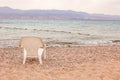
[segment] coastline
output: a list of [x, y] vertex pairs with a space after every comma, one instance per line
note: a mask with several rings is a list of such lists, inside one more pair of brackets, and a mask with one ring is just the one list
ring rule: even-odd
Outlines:
[[[62, 42], [58, 41], [49, 41], [45, 40], [44, 42], [46, 43], [47, 47], [57, 46], [61, 47], [59, 46], [63, 47], [76, 46], [109, 46], [116, 45], [120, 45], [120, 40], [97, 40], [85, 41], [87, 40], [83, 41], [83, 40], [79, 42], [66, 42], [60, 41]], [[19, 44], [19, 40], [21, 39], [0, 39], [0, 48], [14, 47], [20, 47], [18, 46]]]
[[120, 78], [120, 53], [119, 55], [120, 50], [120, 46], [118, 45], [108, 45], [106, 46], [75, 46], [63, 47], [59, 46], [55, 47], [47, 47], [47, 58], [45, 61], [43, 58], [43, 65], [40, 65], [37, 58], [30, 59], [28, 58], [25, 65], [22, 64], [22, 58], [23, 60], [22, 53], [22, 49], [17, 47], [0, 48], [0, 80], [28, 80], [32, 79], [39, 80], [39, 79], [46, 80], [119, 80]]

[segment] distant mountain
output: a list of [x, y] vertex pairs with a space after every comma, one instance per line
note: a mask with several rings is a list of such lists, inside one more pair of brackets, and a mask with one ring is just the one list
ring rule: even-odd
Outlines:
[[120, 20], [120, 15], [112, 15], [96, 14], [91, 14], [84, 12], [79, 12], [68, 10], [24, 10], [14, 9], [7, 7], [0, 7], [0, 19], [53, 19], [57, 20], [61, 19], [68, 20]]

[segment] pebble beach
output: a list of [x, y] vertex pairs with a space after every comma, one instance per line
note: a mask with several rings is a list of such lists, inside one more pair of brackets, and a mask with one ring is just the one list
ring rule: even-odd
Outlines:
[[22, 62], [23, 58], [22, 53], [22, 49], [18, 47], [10, 47], [0, 48], [0, 80], [120, 80], [120, 46], [116, 46], [118, 45], [114, 46], [73, 46], [63, 47], [61, 46], [47, 47], [47, 59], [43, 60], [43, 65], [40, 65], [38, 61], [38, 58], [27, 58], [26, 64], [23, 65]]

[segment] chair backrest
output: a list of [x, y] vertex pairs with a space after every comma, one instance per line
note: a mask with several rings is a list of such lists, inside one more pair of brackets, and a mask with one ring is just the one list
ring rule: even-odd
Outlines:
[[45, 45], [41, 38], [39, 37], [29, 36], [25, 36], [21, 38], [19, 44], [19, 46], [25, 48], [27, 52], [27, 56], [31, 57], [35, 57], [38, 56], [38, 48], [42, 48], [45, 49]]

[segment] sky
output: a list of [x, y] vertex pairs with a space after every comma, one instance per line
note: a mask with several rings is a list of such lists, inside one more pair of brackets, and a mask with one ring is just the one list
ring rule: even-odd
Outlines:
[[91, 13], [107, 14], [114, 15], [120, 15], [120, 0], [0, 0], [0, 7], [6, 7], [4, 6], [10, 7], [16, 9], [28, 10], [29, 9], [51, 9], [66, 10], [81, 11]]

